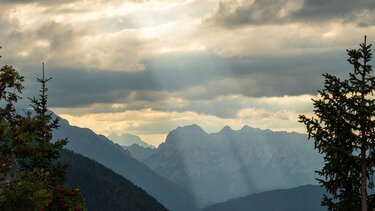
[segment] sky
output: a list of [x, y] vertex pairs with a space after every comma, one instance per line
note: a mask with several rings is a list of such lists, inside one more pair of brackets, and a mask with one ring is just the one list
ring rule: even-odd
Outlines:
[[305, 132], [305, 126], [297, 122], [300, 114], [312, 115], [312, 99], [323, 86], [323, 73], [329, 73], [346, 79], [352, 68], [347, 62], [346, 49], [357, 48], [366, 34], [370, 43], [375, 40], [375, 1], [370, 0], [166, 0], [0, 0], [0, 56], [0, 65], [11, 64], [25, 77], [24, 100], [37, 94], [38, 85], [35, 78], [41, 76], [41, 63], [45, 62], [47, 75], [54, 78], [48, 84], [50, 109], [74, 125], [90, 128], [97, 133], [105, 135], [127, 133], [137, 135], [147, 142], [156, 146], [165, 140], [167, 133], [178, 126], [197, 124], [208, 132], [216, 132], [226, 125], [238, 130], [245, 125], [253, 127], [278, 131], [288, 131]]

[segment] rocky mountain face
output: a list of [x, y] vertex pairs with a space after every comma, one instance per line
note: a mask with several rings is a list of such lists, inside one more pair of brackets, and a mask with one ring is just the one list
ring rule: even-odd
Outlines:
[[190, 126], [179, 127], [168, 134], [166, 142], [162, 144], [148, 157], [144, 158], [143, 162], [160, 175], [184, 187], [203, 200], [207, 204], [218, 202], [253, 193], [282, 188], [288, 188], [308, 184], [316, 184], [314, 171], [322, 166], [322, 158], [314, 149], [312, 141], [307, 141], [307, 136], [302, 134], [255, 129], [247, 126], [235, 131], [228, 127], [224, 127], [220, 132], [208, 134], [195, 124]]

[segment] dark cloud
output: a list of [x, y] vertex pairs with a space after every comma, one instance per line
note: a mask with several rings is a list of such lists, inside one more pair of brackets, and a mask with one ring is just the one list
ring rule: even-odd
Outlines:
[[369, 21], [373, 22], [375, 19], [374, 13], [375, 9], [375, 1], [371, 0], [359, 0], [355, 1], [347, 0], [305, 0], [302, 8], [293, 14], [293, 19], [302, 21], [311, 22], [316, 22], [320, 23], [326, 21], [332, 20], [336, 20], [344, 22], [351, 22], [359, 24], [364, 24]]
[[375, 17], [374, 13], [375, 9], [375, 1], [371, 0], [359, 0], [355, 1], [347, 0], [306, 0], [302, 1], [298, 0], [256, 0], [252, 3], [249, 1], [239, 1], [231, 0], [229, 1], [221, 1], [218, 6], [217, 10], [213, 14], [208, 20], [208, 22], [226, 26], [227, 27], [235, 27], [247, 25], [280, 24], [295, 22], [302, 22], [322, 24], [322, 23], [330, 21], [336, 21], [344, 23], [353, 23], [362, 26], [367, 26], [375, 24]]
[[271, 23], [278, 23], [285, 22], [287, 18], [281, 18], [277, 17], [278, 14], [288, 0], [256, 0], [252, 3], [248, 2], [239, 3], [236, 1], [220, 1], [218, 7], [216, 11], [213, 15], [211, 21], [227, 26], [232, 27], [251, 24], [251, 25], [255, 25]]
[[[144, 73], [143, 74], [115, 72], [94, 71], [80, 70], [48, 70], [50, 75], [54, 76], [49, 85], [51, 92], [50, 102], [51, 106], [66, 107], [73, 107], [95, 103], [111, 103], [126, 98], [130, 91], [135, 90], [160, 90], [156, 80]], [[37, 88], [32, 81], [28, 81], [32, 91], [27, 94], [35, 95]], [[27, 74], [27, 78], [35, 78], [39, 76], [33, 70], [34, 74]]]
[[[139, 72], [98, 71], [57, 69], [46, 64], [47, 74], [54, 77], [49, 85], [51, 106], [58, 107], [75, 107], [97, 103], [124, 103], [129, 104], [129, 108], [138, 108], [153, 107], [154, 103], [172, 97], [176, 97], [188, 100], [209, 100], [221, 95], [237, 94], [251, 97], [274, 96], [309, 94], [315, 94], [317, 90], [321, 88], [322, 82], [321, 74], [327, 72], [344, 77], [350, 70], [350, 66], [346, 64], [344, 53], [331, 52], [327, 53], [280, 58], [265, 57], [261, 58], [223, 58], [215, 56], [199, 55], [185, 55], [160, 57], [144, 61], [146, 70]], [[27, 88], [26, 96], [34, 96], [38, 87], [34, 79], [40, 75], [40, 67], [21, 69], [21, 73], [27, 77]], [[163, 105], [157, 105], [161, 109], [170, 107]], [[200, 105], [189, 105], [197, 109]]]

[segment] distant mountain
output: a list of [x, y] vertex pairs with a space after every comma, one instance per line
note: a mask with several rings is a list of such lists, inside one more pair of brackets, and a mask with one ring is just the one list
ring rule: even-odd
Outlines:
[[303, 211], [324, 211], [328, 209], [319, 205], [322, 199], [325, 192], [320, 186], [314, 185], [307, 185], [294, 188], [290, 189], [267, 191], [267, 192], [252, 194], [248, 196], [234, 199], [221, 203], [203, 209], [203, 211]]
[[307, 142], [307, 136], [302, 134], [283, 132], [274, 132], [270, 130], [261, 130], [246, 126], [236, 131], [227, 126], [217, 133], [208, 134], [197, 125], [179, 127], [168, 134], [166, 142], [161, 144], [151, 156], [142, 160], [153, 170], [171, 181], [179, 184], [208, 203], [212, 201], [220, 202], [233, 198], [269, 190], [294, 187], [306, 184], [316, 184], [314, 171], [322, 166], [322, 158], [314, 149], [312, 141]]
[[138, 144], [134, 144], [130, 146], [123, 146], [123, 148], [129, 151], [131, 155], [131, 156], [140, 161], [145, 159], [151, 156], [156, 150], [155, 148], [140, 146]]
[[108, 136], [109, 139], [118, 144], [122, 146], [130, 146], [134, 144], [136, 144], [140, 146], [147, 147], [152, 147], [154, 146], [150, 145], [142, 140], [141, 139], [140, 137], [133, 135], [129, 134], [115, 135], [117, 134], [112, 134]]
[[148, 193], [154, 197], [167, 208], [171, 210], [197, 210], [196, 204], [201, 203], [193, 195], [178, 185], [171, 182], [157, 174], [144, 164], [133, 158], [128, 151], [124, 150], [120, 145], [115, 144], [105, 137], [96, 134], [90, 130], [69, 125], [68, 121], [64, 120], [60, 121], [61, 126], [58, 130], [54, 131], [54, 139], [69, 137], [69, 142], [66, 146], [66, 148], [96, 161], [124, 177], [143, 189]]
[[93, 160], [67, 150], [62, 150], [60, 154], [61, 155], [60, 159], [64, 161], [69, 161], [70, 163], [69, 167], [67, 170], [67, 182], [69, 186], [79, 187], [86, 202], [87, 209], [91, 211], [111, 210], [122, 211], [141, 211], [145, 210], [164, 211], [168, 210], [147, 193], [123, 177]]

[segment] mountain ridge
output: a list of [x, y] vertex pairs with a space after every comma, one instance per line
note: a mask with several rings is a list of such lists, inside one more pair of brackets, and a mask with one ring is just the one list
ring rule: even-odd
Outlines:
[[220, 202], [232, 198], [273, 189], [285, 188], [312, 183], [316, 183], [314, 170], [319, 168], [322, 163], [322, 157], [314, 150], [312, 142], [307, 141], [307, 135], [298, 133], [266, 130], [245, 126], [238, 130], [233, 130], [228, 126], [216, 133], [207, 133], [196, 124], [173, 129], [167, 136], [166, 140], [150, 156], [141, 160], [157, 173], [186, 188], [200, 198], [204, 198], [207, 203], [214, 201]]
[[328, 209], [320, 205], [323, 196], [326, 192], [318, 185], [302, 185], [304, 186], [293, 187], [295, 188], [274, 190], [259, 193], [251, 194], [247, 196], [236, 198], [204, 208], [202, 211], [229, 211], [231, 210], [242, 211], [302, 211], [300, 210], [309, 211], [324, 211]]

